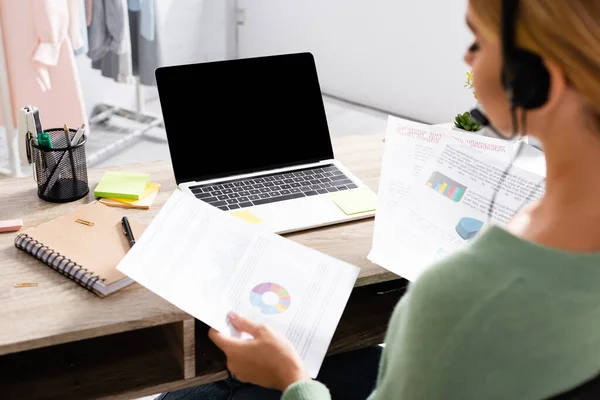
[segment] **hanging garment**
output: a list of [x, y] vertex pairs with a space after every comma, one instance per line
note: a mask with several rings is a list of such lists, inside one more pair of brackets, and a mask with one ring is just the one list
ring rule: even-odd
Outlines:
[[88, 41], [85, 8], [85, 0], [69, 0], [70, 4], [70, 27], [69, 32], [73, 46], [75, 55], [77, 56], [88, 53]]
[[122, 51], [119, 55], [118, 60], [118, 70], [117, 81], [122, 82], [133, 82], [132, 55], [129, 19], [127, 13], [127, 0], [122, 0], [122, 8], [125, 15], [123, 28], [124, 30]]
[[69, 21], [68, 34], [72, 44], [74, 50], [76, 51], [82, 48], [84, 45], [81, 35], [81, 27], [82, 23], [81, 18], [82, 12], [81, 8], [82, 4], [81, 0], [67, 0], [68, 6], [68, 15]]
[[155, 37], [156, 24], [155, 9], [155, 0], [140, 0], [140, 32], [143, 37], [149, 41], [153, 41]]
[[84, 0], [85, 7], [86, 25], [88, 27], [91, 25], [92, 21], [92, 14], [93, 8], [92, 10], [93, 5], [92, 4], [92, 0]]
[[140, 11], [141, 9], [141, 0], [128, 0], [128, 10], [131, 11]]
[[103, 76], [111, 78], [118, 82], [125, 83], [133, 83], [133, 77], [131, 43], [129, 19], [127, 13], [127, 0], [119, 0], [121, 8], [125, 16], [122, 20], [123, 27], [122, 42], [120, 45], [120, 53], [113, 50], [108, 51], [104, 56], [99, 59], [92, 61], [92, 68], [101, 70]]
[[[68, 33], [69, 23], [69, 9], [67, 0], [0, 0], [0, 17], [2, 24], [6, 60], [14, 122], [16, 123], [19, 110], [26, 105], [38, 106], [43, 126], [47, 128], [61, 127], [66, 123], [70, 126], [76, 127], [87, 122], [87, 118], [72, 46]], [[0, 125], [5, 124], [0, 113]]]
[[125, 0], [94, 0], [92, 3], [92, 18], [91, 23], [88, 28], [88, 35], [89, 49], [87, 55], [93, 61], [99, 60], [111, 51], [117, 54], [121, 54], [126, 50], [125, 46], [130, 46], [125, 39], [126, 31], [126, 13], [127, 9], [124, 5]]
[[153, 40], [148, 39], [142, 32], [143, 8], [139, 12], [129, 11], [129, 16], [132, 41], [132, 50], [133, 74], [139, 77], [141, 85], [156, 86], [155, 73], [156, 68], [162, 65], [162, 56], [160, 44], [160, 34], [154, 11], [155, 7], [154, 0], [142, 0], [142, 6], [148, 3], [152, 3], [152, 24], [153, 28], [152, 32]]
[[155, 15], [155, 4], [154, 0], [128, 0], [128, 7], [129, 11], [140, 12], [140, 32], [143, 37], [150, 41], [154, 40], [156, 20]]
[[[161, 58], [159, 36], [156, 32], [156, 24], [153, 24], [154, 28], [154, 40], [149, 40], [141, 34], [141, 28], [142, 24], [141, 20], [142, 8], [137, 11], [132, 11], [131, 0], [128, 2], [129, 8], [128, 16], [131, 48], [132, 72], [134, 76], [139, 76], [141, 85], [156, 86], [154, 71], [161, 63]], [[103, 76], [115, 79], [120, 82], [128, 82], [120, 77], [120, 60], [118, 56], [110, 52], [100, 60], [91, 63], [93, 68], [101, 70]], [[144, 2], [148, 4], [149, 0], [142, 0]], [[154, 18], [157, 16], [152, 14]]]

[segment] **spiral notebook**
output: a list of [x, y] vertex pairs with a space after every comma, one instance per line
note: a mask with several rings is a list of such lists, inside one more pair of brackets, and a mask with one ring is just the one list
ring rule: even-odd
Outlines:
[[[101, 297], [106, 296], [134, 282], [115, 268], [127, 253], [130, 247], [127, 239], [122, 230], [121, 221], [123, 214], [115, 209], [95, 201], [70, 213], [33, 228], [22, 231], [15, 239], [15, 246], [25, 251], [60, 273]], [[143, 233], [145, 226], [130, 217], [129, 221], [136, 240]]]

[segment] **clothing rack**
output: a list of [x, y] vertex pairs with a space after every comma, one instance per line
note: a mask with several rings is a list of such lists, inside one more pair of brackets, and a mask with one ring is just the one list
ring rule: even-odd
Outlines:
[[[143, 124], [144, 126], [125, 135], [93, 153], [87, 155], [87, 162], [91, 165], [102, 157], [118, 149], [152, 129], [156, 127], [164, 127], [162, 119], [158, 116], [150, 114], [145, 111], [145, 102], [143, 88], [138, 77], [136, 77], [135, 87], [136, 93], [136, 106], [135, 110], [124, 107], [102, 103], [95, 106], [89, 119], [90, 129], [93, 129], [93, 125], [117, 115]], [[8, 151], [8, 168], [0, 167], [0, 175], [7, 175], [13, 177], [19, 177], [24, 176], [21, 169], [21, 162], [19, 154], [17, 128], [13, 118], [13, 114], [7, 70], [3, 44], [2, 27], [0, 21], [0, 103], [5, 123], [6, 139]]]
[[[124, 107], [104, 103], [98, 104], [93, 108], [89, 121], [88, 132], [92, 130], [94, 125], [113, 116], [118, 116], [127, 118], [143, 124], [142, 128], [135, 130], [124, 135], [117, 140], [86, 156], [89, 165], [91, 165], [103, 156], [123, 148], [124, 145], [139, 137], [154, 127], [164, 127], [162, 119], [158, 116], [147, 113], [145, 109], [145, 102], [143, 89], [139, 77], [135, 77], [136, 104], [134, 110]], [[7, 175], [13, 177], [24, 177], [21, 167], [21, 162], [19, 150], [19, 139], [16, 121], [13, 120], [13, 113], [7, 67], [4, 48], [3, 27], [0, 19], [0, 107], [3, 115], [8, 153], [8, 168], [0, 167], [0, 175]]]
[[[114, 116], [125, 117], [142, 124], [141, 128], [124, 134], [115, 141], [92, 153], [87, 153], [88, 164], [91, 166], [102, 157], [122, 149], [124, 145], [143, 135], [154, 127], [165, 127], [160, 115], [154, 115], [146, 111], [143, 88], [137, 76], [135, 82], [136, 103], [133, 109], [110, 104], [102, 103], [95, 105], [88, 119], [90, 137], [94, 137], [93, 129], [95, 125]], [[0, 107], [4, 117], [6, 132], [6, 139], [8, 146], [8, 168], [0, 168], [0, 175], [7, 175], [15, 177], [23, 176], [19, 150], [19, 139], [17, 129], [17, 121], [13, 121], [13, 114], [10, 90], [2, 35], [3, 31], [0, 20]], [[222, 4], [226, 9], [226, 50], [228, 58], [238, 58], [239, 27], [243, 24], [243, 11], [238, 4], [238, 0], [227, 0]]]
[[15, 177], [20, 177], [23, 175], [21, 169], [21, 164], [18, 147], [18, 136], [16, 130], [15, 121], [13, 121], [13, 114], [7, 68], [6, 60], [5, 56], [2, 23], [0, 18], [0, 108], [2, 108], [6, 134], [6, 139], [8, 151], [8, 159], [9, 163], [8, 168], [4, 168], [0, 167], [0, 174]]
[[89, 165], [92, 165], [101, 158], [113, 151], [123, 148], [124, 145], [141, 136], [154, 127], [164, 127], [162, 119], [158, 116], [145, 112], [145, 101], [143, 91], [143, 86], [141, 85], [139, 77], [135, 77], [136, 105], [135, 111], [129, 108], [103, 103], [98, 104], [93, 108], [89, 122], [91, 131], [94, 125], [111, 118], [113, 116], [123, 117], [144, 125], [143, 127], [126, 134], [117, 140], [107, 145], [91, 154], [87, 154], [87, 161]]
[[164, 127], [162, 118], [145, 112], [145, 102], [143, 94], [143, 88], [137, 76], [136, 79], [136, 109], [134, 110], [128, 108], [102, 103], [95, 106], [89, 121], [91, 130], [96, 123], [109, 119], [113, 116], [123, 117], [134, 121], [143, 124], [142, 128], [133, 131], [123, 136], [86, 157], [89, 165], [93, 165], [98, 159], [115, 150], [122, 149], [124, 145], [141, 136], [154, 127]]

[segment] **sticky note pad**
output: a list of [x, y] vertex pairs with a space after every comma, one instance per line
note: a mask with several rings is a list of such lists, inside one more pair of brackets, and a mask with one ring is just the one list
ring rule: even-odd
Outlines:
[[352, 215], [365, 212], [373, 211], [376, 209], [377, 197], [375, 193], [367, 187], [360, 188], [332, 193], [329, 194], [330, 199], [347, 215]]
[[141, 198], [145, 190], [147, 184], [150, 178], [150, 174], [111, 171], [107, 171], [104, 175], [94, 191], [94, 195], [97, 197], [116, 198], [138, 200]]
[[109, 206], [126, 208], [143, 209], [150, 209], [156, 198], [160, 188], [160, 184], [152, 183], [148, 183], [144, 192], [141, 199], [139, 200], [118, 199], [112, 198], [100, 198], [99, 201], [101, 203]]
[[[119, 198], [111, 199], [119, 202], [127, 204], [134, 205], [148, 198], [153, 194], [154, 194], [159, 191], [160, 187], [160, 184], [154, 183], [147, 183], [144, 192], [141, 197], [140, 200], [120, 199]], [[156, 195], [154, 195], [154, 198], [156, 198]]]
[[252, 224], [256, 224], [262, 222], [262, 219], [259, 218], [253, 214], [249, 211], [238, 211], [229, 213], [233, 216]]

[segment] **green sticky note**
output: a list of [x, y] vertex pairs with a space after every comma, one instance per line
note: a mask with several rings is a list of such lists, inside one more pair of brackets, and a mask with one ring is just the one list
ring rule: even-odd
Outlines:
[[377, 196], [373, 191], [367, 187], [360, 188], [330, 193], [329, 196], [334, 203], [347, 215], [352, 215], [376, 210]]
[[106, 171], [101, 180], [94, 190], [94, 195], [97, 197], [126, 199], [135, 200], [139, 200], [143, 194], [147, 183], [150, 178], [150, 174], [110, 171]]

